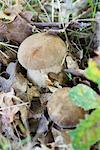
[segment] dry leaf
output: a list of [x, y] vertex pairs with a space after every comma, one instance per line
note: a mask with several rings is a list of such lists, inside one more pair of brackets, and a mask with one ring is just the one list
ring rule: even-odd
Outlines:
[[4, 24], [4, 23], [1, 19], [0, 21], [0, 35], [4, 34], [5, 32], [6, 34], [7, 28], [6, 24]]
[[66, 148], [68, 148], [70, 143], [71, 143], [71, 139], [67, 132], [63, 131], [55, 130], [57, 129], [52, 128], [52, 132], [54, 137], [55, 143], [54, 142], [53, 147], [61, 148], [61, 150], [64, 148], [68, 149]]
[[25, 123], [27, 118], [28, 118], [28, 108], [24, 105], [20, 107], [21, 118], [23, 122], [24, 123]]
[[15, 79], [13, 81], [12, 87], [14, 88], [17, 93], [17, 95], [23, 93], [25, 93], [27, 89], [27, 86], [28, 80], [25, 78], [24, 77], [21, 73], [16, 73], [15, 75]]
[[5, 21], [9, 23], [13, 21], [14, 21], [15, 17], [21, 12], [22, 8], [22, 6], [20, 5], [14, 5], [10, 6], [7, 8], [3, 10], [2, 8], [0, 11], [0, 19], [4, 19], [8, 21]]
[[[16, 128], [12, 125], [13, 123], [16, 124], [16, 113], [20, 111], [21, 115], [21, 120], [22, 118], [23, 123], [25, 123], [25, 120], [27, 116], [25, 112], [28, 112], [25, 110], [27, 103], [23, 103], [21, 99], [20, 99], [16, 96], [15, 95], [13, 88], [11, 88], [11, 91], [6, 93], [5, 92], [1, 92], [0, 95], [0, 112], [1, 116], [2, 128], [2, 132], [4, 132], [7, 137], [8, 135], [9, 140], [11, 137], [11, 139], [16, 140], [17, 138], [14, 131], [13, 127]], [[23, 112], [21, 111], [24, 110]], [[17, 117], [19, 120], [18, 116]], [[25, 109], [22, 109], [23, 108]]]
[[24, 77], [21, 73], [17, 73], [16, 68], [16, 63], [10, 63], [7, 68], [6, 71], [10, 76], [9, 79], [5, 79], [4, 77], [0, 77], [0, 85], [1, 85], [0, 89], [2, 92], [2, 90], [6, 92], [10, 90], [11, 87], [14, 88], [14, 89], [16, 92], [17, 97], [18, 95], [22, 95], [24, 93], [25, 94], [27, 88], [28, 80], [25, 78]]
[[29, 86], [27, 90], [27, 95], [28, 101], [32, 101], [33, 97], [40, 97], [40, 94], [36, 86], [32, 86], [31, 89]]
[[40, 117], [43, 112], [43, 108], [40, 101], [39, 97], [33, 97], [33, 100], [31, 102], [30, 109], [32, 113], [34, 116], [35, 117]]
[[20, 15], [20, 16], [26, 20], [26, 21], [30, 22], [33, 16], [33, 13], [30, 11], [23, 11], [25, 12], [21, 12]]
[[8, 80], [3, 77], [0, 76], [0, 91], [5, 91], [6, 92], [10, 91], [12, 84], [12, 82], [14, 78], [10, 79], [8, 79]]
[[[11, 91], [7, 93], [1, 92], [0, 95], [0, 104], [1, 110], [0, 108], [1, 111], [0, 112], [2, 115], [3, 120], [4, 118], [8, 120], [8, 122], [11, 122], [9, 123], [13, 122], [14, 117], [17, 112], [19, 111], [19, 107], [17, 106], [18, 107], [14, 106], [14, 99], [16, 98], [18, 101], [16, 102], [18, 103], [19, 100], [20, 103], [20, 99], [16, 97], [14, 95], [14, 91], [12, 88]], [[15, 107], [12, 107], [13, 106]]]
[[6, 15], [3, 11], [0, 11], [0, 19], [2, 19], [11, 20], [7, 22], [11, 22], [15, 19], [16, 15], [15, 14], [9, 15], [11, 16]]
[[71, 56], [68, 56], [66, 57], [67, 67], [73, 69], [78, 69], [79, 68], [77, 62], [73, 60]]
[[[32, 14], [31, 16], [30, 12], [25, 13], [24, 11], [23, 13], [22, 13], [24, 17], [23, 18], [19, 15], [17, 14], [16, 18], [11, 22], [9, 23], [5, 23], [2, 21], [0, 21], [0, 30], [2, 34], [2, 36], [6, 37], [7, 39], [12, 41], [20, 43], [27, 37], [32, 34], [32, 26], [26, 21], [32, 18]], [[25, 18], [28, 17], [30, 18]]]
[[25, 21], [27, 20], [25, 20], [19, 16], [17, 16], [14, 21], [8, 24], [7, 25], [7, 30], [8, 28], [6, 35], [7, 39], [17, 42], [21, 43], [25, 38], [32, 34], [32, 27]]
[[41, 104], [45, 104], [44, 105], [49, 101], [52, 94], [50, 93], [44, 93], [42, 94], [41, 94], [40, 98]]

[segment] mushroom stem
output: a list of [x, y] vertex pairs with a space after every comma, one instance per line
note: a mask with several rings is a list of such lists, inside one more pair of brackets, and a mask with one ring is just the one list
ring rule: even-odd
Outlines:
[[32, 70], [28, 69], [27, 72], [27, 76], [29, 80], [30, 80], [36, 85], [40, 87], [47, 87], [47, 86], [52, 84], [51, 80], [48, 78], [48, 74], [49, 72], [58, 73], [61, 71], [62, 67], [63, 66], [56, 66], [55, 64], [55, 66], [48, 68], [40, 70]]

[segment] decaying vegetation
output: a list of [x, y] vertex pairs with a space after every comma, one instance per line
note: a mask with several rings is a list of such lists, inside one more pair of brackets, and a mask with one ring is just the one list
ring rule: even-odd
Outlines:
[[17, 150], [19, 149], [24, 150], [100, 150], [100, 2], [97, 0], [25, 0], [0, 0], [0, 150]]

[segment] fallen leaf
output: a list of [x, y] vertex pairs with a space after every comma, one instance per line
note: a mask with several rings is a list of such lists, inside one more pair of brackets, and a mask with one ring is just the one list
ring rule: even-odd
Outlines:
[[12, 81], [14, 78], [10, 79], [12, 80], [9, 79], [5, 79], [5, 78], [0, 76], [0, 91], [2, 91], [6, 92], [10, 91], [12, 85]]
[[32, 101], [31, 102], [30, 109], [32, 112], [34, 116], [40, 116], [41, 113], [42, 115], [43, 111], [43, 110], [39, 97], [33, 97]]
[[67, 56], [66, 59], [68, 70], [69, 68], [74, 69], [78, 69], [79, 68], [77, 62], [73, 60], [71, 56]]
[[17, 64], [15, 63], [10, 63], [7, 68], [6, 71], [10, 76], [9, 79], [5, 79], [4, 77], [0, 77], [0, 85], [1, 85], [0, 89], [2, 92], [2, 90], [6, 92], [10, 91], [11, 87], [15, 89], [14, 90], [16, 91], [16, 94], [17, 96], [22, 94], [26, 92], [27, 88], [28, 80], [25, 78], [24, 77], [21, 73], [17, 73], [17, 68], [16, 70]]
[[59, 146], [59, 145], [63, 147], [63, 145], [67, 147], [67, 145], [71, 143], [71, 139], [68, 133], [62, 130], [63, 131], [60, 131], [54, 128], [52, 128], [52, 132], [54, 137], [56, 146], [60, 147]]
[[6, 23], [8, 22], [9, 23], [13, 21], [14, 21], [15, 17], [21, 12], [22, 8], [22, 6], [20, 5], [11, 5], [13, 6], [9, 6], [9, 7], [4, 9], [3, 7], [0, 11], [0, 19], [4, 19], [7, 20]]
[[21, 93], [25, 93], [27, 89], [28, 80], [25, 78], [24, 77], [21, 73], [16, 73], [15, 75], [15, 79], [13, 81], [12, 86], [15, 90], [17, 93], [17, 95], [20, 95]]
[[94, 144], [98, 141], [100, 140], [100, 109], [95, 109], [97, 110], [93, 111], [91, 115], [89, 116], [84, 120], [80, 122], [80, 123], [75, 130], [69, 132], [69, 136], [70, 134], [72, 138], [72, 142], [74, 149], [75, 150], [90, 150], [90, 146]]
[[[22, 13], [24, 17], [22, 18], [18, 13], [15, 19], [11, 22], [9, 23], [5, 23], [2, 21], [0, 21], [0, 30], [2, 34], [2, 36], [6, 37], [7, 39], [12, 41], [20, 43], [27, 37], [32, 34], [32, 26], [26, 21], [30, 19], [29, 18], [31, 19], [32, 15], [29, 14], [31, 13], [29, 12], [26, 13], [24, 12]], [[28, 19], [25, 17], [29, 17]], [[28, 16], [30, 15], [30, 17]]]
[[20, 108], [21, 118], [24, 124], [26, 124], [26, 121], [28, 117], [28, 106], [27, 108], [24, 104], [23, 106], [20, 106]]
[[1, 20], [0, 21], [0, 35], [5, 34], [7, 31], [7, 27], [5, 23]]
[[40, 95], [39, 91], [36, 86], [31, 85], [33, 86], [27, 88], [27, 95], [28, 101], [30, 101], [31, 102], [34, 96], [35, 97], [40, 97]]
[[99, 96], [93, 89], [86, 85], [82, 84], [78, 84], [78, 85], [70, 89], [68, 95], [70, 99], [71, 100], [78, 106], [84, 108], [84, 110], [88, 110], [92, 109], [97, 108], [100, 106], [100, 98]]
[[43, 93], [42, 95], [41, 93], [40, 100], [42, 105], [44, 105], [49, 101], [52, 94], [53, 93]]
[[[14, 98], [15, 98], [14, 94], [14, 90], [12, 88], [11, 91], [7, 93], [1, 92], [0, 95], [0, 103], [1, 111], [0, 112], [2, 115], [3, 120], [4, 118], [7, 119], [8, 117], [8, 120], [10, 123], [13, 122], [14, 117], [17, 112], [19, 111], [19, 107], [17, 106], [18, 107], [14, 106]], [[17, 104], [19, 100], [20, 103], [20, 99], [16, 97], [17, 101], [18, 99]], [[12, 107], [13, 106], [15, 107]]]
[[13, 22], [7, 24], [7, 31], [6, 36], [8, 40], [10, 40], [20, 43], [27, 37], [32, 34], [32, 28], [26, 20], [20, 17], [22, 16], [18, 15]]

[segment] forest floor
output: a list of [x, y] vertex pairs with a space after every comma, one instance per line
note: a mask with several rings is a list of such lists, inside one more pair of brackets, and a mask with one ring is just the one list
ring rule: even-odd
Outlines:
[[[100, 150], [100, 2], [96, 0], [32, 0], [0, 0], [0, 150], [76, 150]], [[34, 70], [35, 74], [28, 75], [28, 69]], [[31, 52], [30, 52], [32, 48], [36, 50]], [[32, 39], [27, 38], [32, 35]], [[56, 71], [57, 68], [60, 71]]]

